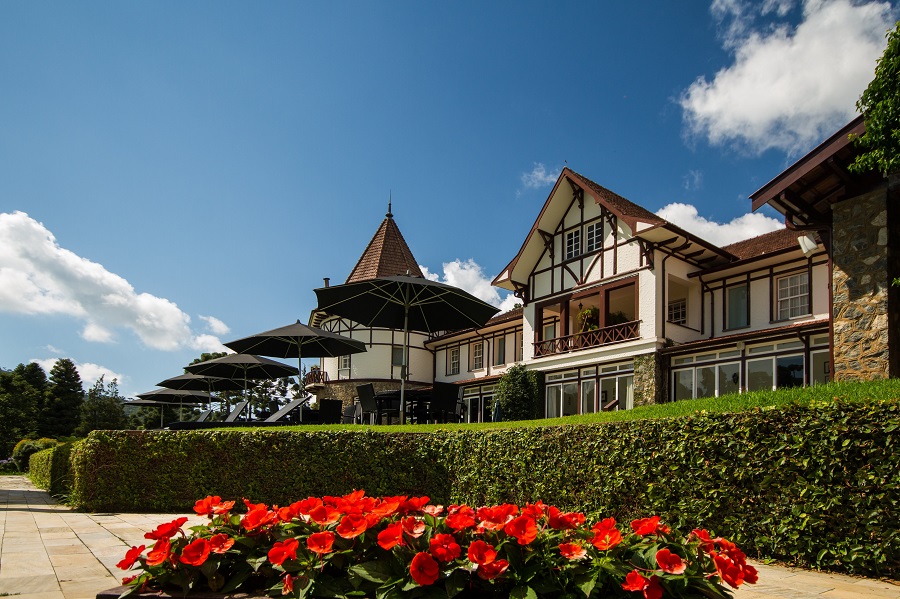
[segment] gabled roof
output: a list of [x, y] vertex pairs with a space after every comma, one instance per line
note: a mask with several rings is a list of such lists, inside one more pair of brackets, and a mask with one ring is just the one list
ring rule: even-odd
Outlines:
[[386, 216], [348, 277], [346, 283], [356, 282], [389, 276], [407, 275], [424, 278], [424, 275], [395, 222], [389, 206]]
[[484, 331], [492, 327], [509, 322], [519, 322], [522, 320], [524, 311], [522, 307], [517, 307], [493, 317], [482, 327], [452, 331], [428, 340], [427, 344], [432, 344], [439, 341], [445, 341], [460, 336], [465, 336], [474, 331]]
[[728, 245], [722, 248], [741, 260], [760, 257], [770, 254], [790, 249], [797, 249], [798, 244], [797, 237], [804, 234], [788, 229], [780, 229], [762, 235]]
[[492, 282], [494, 286], [515, 290], [516, 283], [525, 284], [531, 265], [518, 264], [526, 256], [537, 261], [544, 245], [540, 226], [554, 229], [564, 213], [564, 208], [551, 205], [562, 183], [567, 182], [573, 189], [578, 188], [612, 213], [629, 227], [633, 234], [694, 264], [707, 266], [711, 263], [721, 263], [735, 260], [734, 256], [718, 247], [680, 228], [642, 207], [603, 187], [580, 174], [566, 167], [562, 171], [517, 255]]

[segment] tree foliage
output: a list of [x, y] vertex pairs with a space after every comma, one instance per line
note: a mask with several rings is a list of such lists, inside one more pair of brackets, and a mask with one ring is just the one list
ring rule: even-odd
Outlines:
[[93, 430], [115, 430], [128, 428], [128, 423], [122, 403], [125, 399], [119, 394], [117, 380], [113, 379], [109, 384], [104, 384], [104, 376], [101, 376], [89, 391], [81, 407], [81, 420], [75, 432], [79, 436], [85, 436]]
[[537, 408], [540, 404], [541, 390], [541, 384], [540, 373], [536, 371], [528, 371], [523, 364], [516, 364], [508, 369], [498, 383], [494, 398], [494, 402], [499, 404], [499, 410], [495, 410], [502, 420], [507, 421], [533, 419], [537, 417]]
[[875, 69], [875, 76], [856, 104], [857, 108], [865, 120], [866, 130], [864, 134], [856, 138], [856, 144], [865, 149], [850, 167], [850, 171], [860, 173], [877, 169], [885, 177], [900, 170], [900, 20], [893, 29], [887, 33], [887, 46]]
[[65, 358], [57, 360], [50, 372], [49, 383], [40, 417], [39, 432], [41, 436], [54, 438], [72, 436], [79, 422], [81, 406], [84, 399], [84, 392], [80, 376], [73, 361]]
[[39, 415], [44, 403], [44, 395], [47, 385], [46, 375], [41, 367], [34, 362], [27, 365], [21, 364], [11, 371], [0, 371], [0, 456], [10, 456], [11, 452], [18, 441], [24, 438], [37, 436]]

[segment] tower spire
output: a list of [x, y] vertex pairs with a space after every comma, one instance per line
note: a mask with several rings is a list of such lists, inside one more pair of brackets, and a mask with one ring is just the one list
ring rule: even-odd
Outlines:
[[385, 216], [390, 219], [393, 217], [391, 208], [392, 202], [392, 193], [393, 192], [389, 191], [389, 199], [388, 210]]

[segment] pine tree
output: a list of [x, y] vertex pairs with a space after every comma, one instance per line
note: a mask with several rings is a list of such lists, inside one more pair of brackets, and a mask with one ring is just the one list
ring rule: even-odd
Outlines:
[[0, 372], [0, 454], [5, 457], [11, 454], [12, 449], [20, 439], [37, 436], [38, 415], [43, 403], [43, 398], [47, 385], [46, 375], [40, 365], [33, 363], [27, 365], [19, 364], [12, 372], [6, 371]]
[[39, 423], [40, 435], [55, 438], [69, 436], [73, 434], [80, 421], [80, 412], [84, 397], [84, 392], [80, 376], [72, 360], [65, 358], [57, 360], [50, 372], [50, 382], [47, 392], [44, 406]]
[[81, 415], [80, 422], [75, 432], [79, 436], [85, 436], [93, 430], [115, 430], [128, 428], [128, 421], [125, 415], [122, 403], [124, 399], [119, 393], [116, 379], [105, 385], [103, 376], [101, 376], [88, 392], [80, 411]]

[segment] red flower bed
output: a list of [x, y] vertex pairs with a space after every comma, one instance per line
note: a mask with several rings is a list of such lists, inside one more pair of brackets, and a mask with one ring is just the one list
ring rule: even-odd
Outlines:
[[589, 597], [724, 597], [728, 588], [756, 582], [757, 573], [737, 546], [704, 530], [693, 530], [686, 538], [676, 536], [657, 516], [636, 520], [622, 531], [611, 517], [589, 525], [584, 514], [567, 512], [539, 502], [521, 507], [509, 504], [474, 509], [466, 505], [435, 506], [425, 497], [368, 497], [361, 490], [342, 497], [309, 498], [282, 508], [244, 501], [246, 513], [234, 513], [234, 502], [211, 496], [196, 502], [195, 511], [210, 518], [210, 523], [184, 532], [185, 518], [176, 519], [145, 535], [154, 546], [131, 547], [117, 567], [127, 570], [137, 567], [138, 573], [122, 581], [134, 590], [176, 585], [184, 591], [263, 591], [273, 596], [345, 597], [349, 595], [388, 598], [449, 597], [479, 594], [503, 595], [521, 599], [569, 595]]

